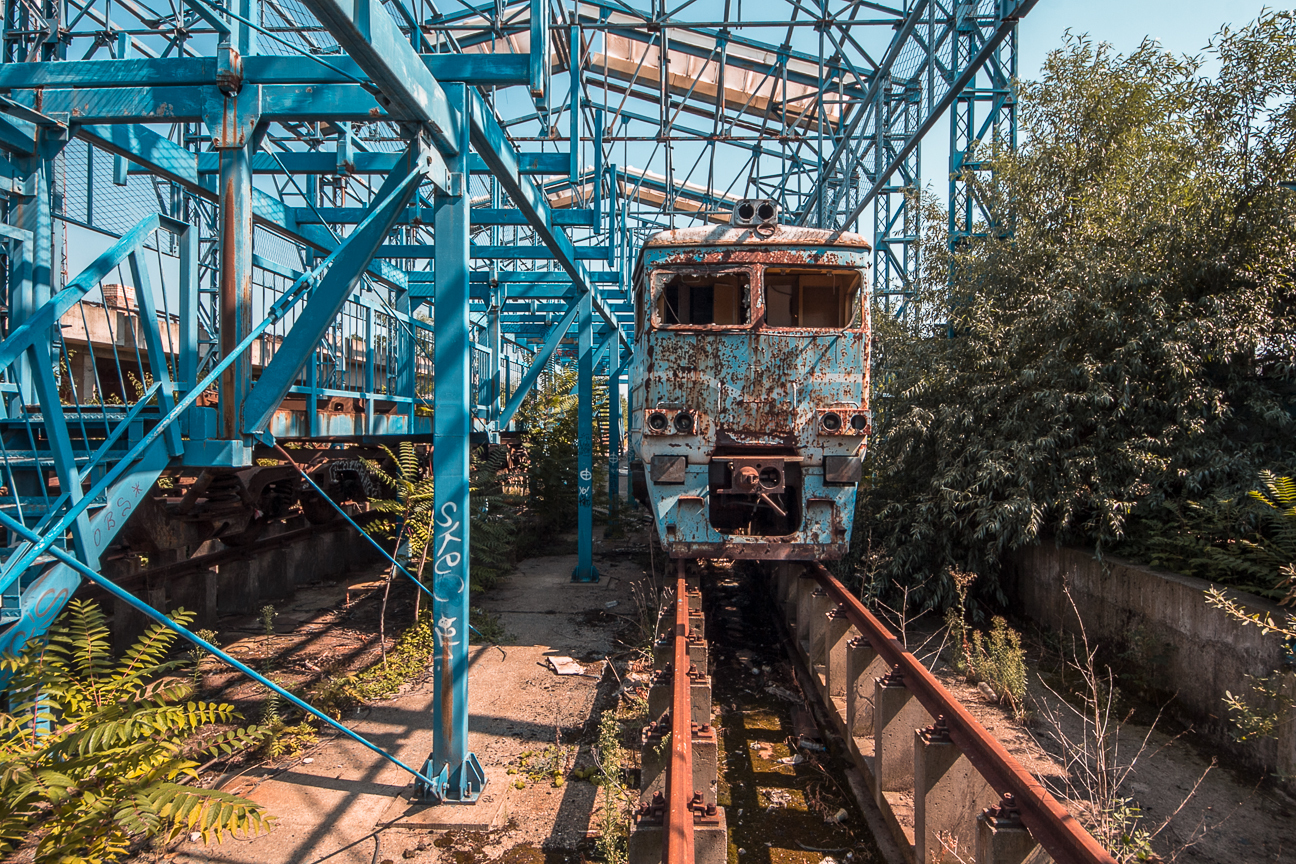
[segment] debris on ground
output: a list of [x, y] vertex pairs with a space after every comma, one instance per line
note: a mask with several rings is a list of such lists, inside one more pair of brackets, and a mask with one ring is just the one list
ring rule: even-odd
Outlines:
[[559, 656], [551, 656], [547, 658], [549, 664], [555, 673], [559, 675], [581, 675], [585, 674], [585, 668], [571, 657]]

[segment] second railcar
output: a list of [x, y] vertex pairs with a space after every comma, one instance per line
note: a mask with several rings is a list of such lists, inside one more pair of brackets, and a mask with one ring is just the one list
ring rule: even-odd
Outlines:
[[[651, 510], [661, 542], [673, 558], [823, 560], [841, 557], [849, 547], [857, 487], [872, 420], [868, 405], [870, 332], [866, 274], [871, 251], [863, 236], [782, 225], [769, 221], [664, 231], [649, 239], [640, 254], [635, 277], [636, 339], [631, 369], [633, 412], [629, 421], [635, 494]], [[772, 204], [745, 210], [769, 213]]]

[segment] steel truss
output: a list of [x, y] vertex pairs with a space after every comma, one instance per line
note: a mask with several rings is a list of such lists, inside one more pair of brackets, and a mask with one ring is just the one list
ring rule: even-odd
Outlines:
[[[468, 467], [470, 438], [507, 431], [526, 394], [559, 361], [579, 370], [579, 580], [593, 580], [594, 378], [608, 379], [609, 499], [620, 500], [621, 388], [634, 330], [629, 284], [636, 252], [647, 234], [676, 225], [723, 221], [738, 198], [772, 197], [796, 223], [851, 228], [873, 203], [878, 294], [904, 295], [915, 276], [920, 139], [952, 105], [951, 237], [979, 230], [976, 186], [989, 138], [1013, 146], [1014, 25], [1035, 0], [879, 3], [862, 0], [787, 0], [742, 14], [731, 0], [651, 0], [507, 0], [443, 10], [428, 0], [93, 0], [5, 0], [0, 77], [0, 237], [8, 279], [0, 345], [0, 515], [10, 542], [0, 566], [0, 651], [40, 637], [84, 578], [157, 618], [163, 613], [106, 580], [99, 559], [165, 470], [246, 467], [285, 438], [389, 440], [431, 434], [436, 487], [431, 594], [438, 625], [434, 750], [424, 766], [409, 769], [427, 801], [473, 802], [485, 779], [467, 744]], [[344, 424], [316, 407], [337, 398], [364, 406]], [[112, 242], [97, 258], [80, 251], [105, 236]]]

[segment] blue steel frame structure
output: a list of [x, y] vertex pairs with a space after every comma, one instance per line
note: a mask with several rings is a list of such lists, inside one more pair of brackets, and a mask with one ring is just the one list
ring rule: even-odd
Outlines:
[[[431, 0], [166, 0], [5, 0], [0, 65], [0, 223], [7, 309], [0, 324], [0, 517], [9, 539], [0, 566], [0, 651], [40, 637], [84, 578], [160, 620], [164, 614], [101, 576], [100, 557], [165, 469], [250, 466], [254, 451], [288, 438], [385, 440], [430, 433], [437, 480], [431, 587], [437, 639], [433, 751], [420, 770], [406, 765], [425, 801], [474, 802], [485, 776], [467, 746], [468, 476], [471, 440], [508, 430], [524, 397], [557, 361], [577, 364], [579, 560], [572, 579], [593, 582], [594, 377], [608, 378], [609, 518], [620, 501], [621, 391], [635, 322], [628, 292], [635, 253], [647, 234], [681, 224], [724, 220], [738, 198], [773, 197], [798, 224], [852, 228], [873, 203], [878, 294], [904, 296], [914, 277], [919, 140], [951, 108], [951, 242], [985, 228], [975, 195], [987, 138], [1014, 146], [1015, 24], [1035, 0], [789, 0], [777, 15], [766, 5], [745, 16], [727, 0], [504, 0], [442, 12]], [[347, 396], [366, 406], [348, 425], [317, 411], [320, 399]], [[69, 261], [95, 231], [113, 241], [68, 279]], [[119, 393], [100, 378], [99, 362], [116, 364]], [[107, 332], [111, 358], [93, 358], [97, 332]], [[177, 628], [248, 675], [257, 673]], [[287, 398], [305, 401], [301, 417], [284, 411]], [[140, 379], [128, 393], [123, 370]]]

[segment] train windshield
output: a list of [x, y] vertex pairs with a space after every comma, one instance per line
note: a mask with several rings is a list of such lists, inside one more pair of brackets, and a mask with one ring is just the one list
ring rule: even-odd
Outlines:
[[750, 276], [749, 271], [719, 268], [691, 268], [686, 271], [659, 270], [653, 273], [653, 285], [656, 298], [656, 324], [666, 326], [742, 326], [750, 323]]
[[764, 274], [766, 326], [774, 328], [831, 328], [840, 329], [860, 326], [859, 293], [861, 278], [859, 271], [845, 269], [825, 270], [782, 268], [767, 268]]

